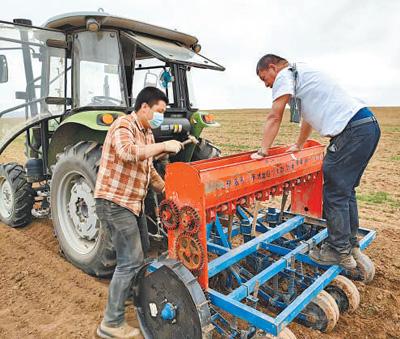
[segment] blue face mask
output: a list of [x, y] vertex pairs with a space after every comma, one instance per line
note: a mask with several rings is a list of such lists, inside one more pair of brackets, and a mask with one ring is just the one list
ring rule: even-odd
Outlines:
[[153, 115], [153, 120], [152, 118], [149, 122], [151, 128], [154, 129], [155, 129], [161, 126], [163, 122], [164, 118], [164, 116], [163, 114], [158, 112], [154, 112]]

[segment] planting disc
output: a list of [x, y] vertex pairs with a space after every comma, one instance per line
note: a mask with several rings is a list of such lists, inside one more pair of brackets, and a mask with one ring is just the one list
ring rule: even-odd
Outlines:
[[355, 311], [358, 307], [360, 302], [360, 296], [359, 292], [357, 288], [352, 281], [345, 277], [339, 274], [325, 289], [335, 300], [339, 308], [340, 313], [348, 312], [351, 313]]
[[261, 334], [257, 335], [257, 334], [253, 337], [256, 339], [296, 339], [296, 338], [295, 334], [288, 328], [286, 327], [276, 336], [275, 336], [271, 334]]
[[357, 281], [361, 281], [367, 284], [371, 282], [374, 278], [375, 274], [375, 267], [373, 262], [368, 256], [360, 251], [355, 255], [354, 255], [357, 265], [356, 269], [349, 271], [345, 270], [342, 274], [352, 280]]
[[319, 330], [322, 332], [328, 332], [332, 330], [335, 326], [339, 318], [339, 310], [338, 306], [332, 296], [327, 292], [323, 290], [312, 300], [302, 312], [304, 314], [307, 316], [307, 320], [303, 321], [299, 321], [306, 326], [315, 329]]

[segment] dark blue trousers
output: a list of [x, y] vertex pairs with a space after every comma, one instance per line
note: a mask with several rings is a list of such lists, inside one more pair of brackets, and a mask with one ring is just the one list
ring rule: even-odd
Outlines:
[[139, 218], [129, 210], [118, 205], [110, 201], [102, 199], [96, 199], [96, 212], [102, 224], [106, 231], [110, 232], [112, 243], [116, 252], [117, 263], [109, 288], [108, 300], [104, 316], [104, 319], [107, 325], [118, 326], [125, 320], [125, 302], [129, 296], [132, 280], [144, 261], [144, 252], [148, 249], [149, 243], [146, 218], [143, 213]]
[[323, 162], [323, 173], [324, 177], [323, 192], [323, 217], [327, 220], [328, 232], [328, 236], [327, 243], [340, 253], [349, 254], [352, 248], [358, 246], [356, 235], [359, 227], [359, 222], [355, 188], [359, 185], [361, 177], [370, 159], [374, 153], [380, 137], [380, 129], [377, 122], [371, 122], [353, 127], [347, 126], [343, 132], [331, 139], [327, 152]]

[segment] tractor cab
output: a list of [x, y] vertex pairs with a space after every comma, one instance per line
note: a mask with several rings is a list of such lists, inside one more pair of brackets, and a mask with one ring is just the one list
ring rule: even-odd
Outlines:
[[[193, 67], [210, 69], [223, 71], [224, 67], [198, 54], [201, 48], [194, 36], [132, 20], [114, 16], [101, 12], [82, 12], [59, 15], [50, 19], [40, 28], [32, 26], [29, 20], [16, 19], [14, 23], [0, 22], [0, 124], [0, 153], [16, 136], [43, 121], [51, 120], [48, 138], [66, 118], [78, 113], [87, 112], [86, 116], [80, 115], [80, 119], [85, 120], [81, 125], [87, 127], [89, 119], [92, 124], [103, 123], [98, 111], [110, 111], [115, 118], [120, 113], [130, 112], [141, 89], [147, 86], [157, 87], [165, 92], [170, 100], [163, 125], [155, 131], [156, 140], [167, 139], [185, 139], [188, 133], [194, 132], [190, 120], [196, 110], [190, 74]], [[46, 144], [46, 140], [41, 140], [40, 133], [30, 130], [36, 137], [29, 136], [29, 154], [37, 154], [40, 148]], [[58, 143], [55, 150], [51, 150], [49, 164], [54, 163], [54, 154], [67, 145]], [[199, 115], [202, 123], [214, 125], [212, 121]], [[191, 160], [188, 154], [179, 160]]]
[[[202, 160], [220, 155], [218, 148], [200, 136], [203, 128], [219, 126], [211, 114], [198, 111], [194, 102], [190, 75], [194, 68], [224, 71], [222, 66], [199, 54], [201, 48], [196, 37], [176, 31], [129, 19], [115, 16], [100, 11], [63, 14], [50, 19], [41, 27], [36, 27], [27, 19], [15, 19], [13, 23], [0, 21], [0, 155], [14, 141], [13, 152], [25, 153], [27, 161], [21, 164], [6, 162], [0, 164], [0, 220], [13, 227], [27, 225], [35, 217], [51, 216], [62, 253], [68, 260], [88, 273], [99, 276], [109, 275], [114, 269], [115, 252], [95, 213], [93, 194], [103, 142], [110, 126], [119, 116], [131, 113], [138, 93], [145, 87], [154, 86], [165, 92], [169, 101], [163, 124], [153, 132], [157, 142], [172, 139], [183, 141], [189, 138], [198, 142], [187, 146], [175, 156], [156, 161], [154, 165], [162, 175], [167, 162]], [[158, 239], [163, 237], [157, 213], [159, 197], [150, 191], [145, 204], [151, 235]]]

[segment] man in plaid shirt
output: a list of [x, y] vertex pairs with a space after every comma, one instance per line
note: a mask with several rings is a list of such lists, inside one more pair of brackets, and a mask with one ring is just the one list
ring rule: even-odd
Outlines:
[[135, 112], [118, 118], [108, 131], [103, 147], [101, 161], [95, 189], [96, 207], [96, 212], [103, 226], [110, 232], [113, 245], [116, 252], [117, 265], [110, 284], [107, 304], [103, 320], [97, 330], [97, 334], [102, 338], [134, 338], [140, 335], [139, 329], [129, 326], [125, 320], [125, 302], [128, 298], [131, 281], [144, 260], [144, 251], [149, 245], [146, 219], [144, 213], [144, 202], [149, 185], [157, 192], [162, 192], [164, 188], [164, 182], [153, 166], [153, 157], [163, 153], [177, 153], [182, 149], [182, 144], [176, 140], [172, 140], [156, 144], [151, 129], [159, 127], [163, 121], [163, 114], [166, 109], [168, 99], [164, 93], [155, 87], [146, 87], [138, 95], [134, 108]]

